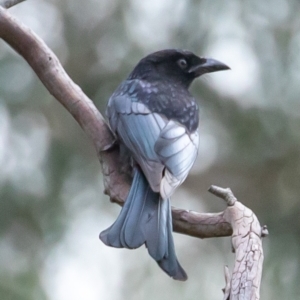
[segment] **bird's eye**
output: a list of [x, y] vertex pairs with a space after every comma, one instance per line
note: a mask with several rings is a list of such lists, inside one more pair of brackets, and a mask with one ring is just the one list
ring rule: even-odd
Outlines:
[[182, 70], [183, 68], [183, 70], [187, 68], [187, 61], [183, 58], [182, 58], [178, 60], [177, 63]]

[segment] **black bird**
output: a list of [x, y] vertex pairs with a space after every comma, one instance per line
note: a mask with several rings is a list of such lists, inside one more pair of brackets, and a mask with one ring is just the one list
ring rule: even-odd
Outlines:
[[178, 186], [184, 181], [196, 158], [197, 154], [199, 141], [197, 128], [199, 119], [197, 102], [188, 90], [193, 80], [201, 75], [206, 73], [229, 69], [225, 64], [213, 59], [199, 57], [191, 52], [184, 50], [169, 49], [156, 52], [147, 56], [140, 61], [125, 81], [120, 84], [109, 100], [106, 113], [112, 130], [121, 144], [130, 154], [134, 163], [134, 174], [131, 188], [124, 205], [115, 223], [100, 234], [100, 239], [108, 246], [133, 249], [145, 244], [150, 255], [167, 274], [177, 280], [186, 280], [187, 276], [177, 259], [172, 234], [172, 220], [170, 204], [170, 197]]

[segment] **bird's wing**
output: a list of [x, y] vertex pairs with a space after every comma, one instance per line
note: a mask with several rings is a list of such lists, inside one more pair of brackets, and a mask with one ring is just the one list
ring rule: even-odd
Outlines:
[[163, 129], [155, 145], [155, 151], [163, 164], [166, 167], [160, 188], [160, 193], [163, 198], [167, 198], [171, 196], [176, 188], [184, 181], [187, 176], [189, 171], [193, 165], [197, 156], [199, 143], [198, 131], [191, 133], [189, 133], [185, 126], [173, 120], [170, 120]]
[[162, 117], [156, 113], [152, 113], [145, 105], [132, 99], [131, 97], [124, 95], [114, 96], [113, 94], [109, 101], [106, 113], [109, 119], [109, 122], [112, 129], [131, 152], [134, 158], [142, 169], [153, 191], [158, 192], [160, 191], [160, 183], [162, 179], [164, 167], [157, 155], [154, 149], [155, 144], [158, 139], [163, 128], [165, 127], [168, 120]]
[[177, 187], [184, 181], [197, 156], [198, 144], [198, 132], [189, 133], [185, 126], [173, 120], [169, 120], [160, 114], [151, 112], [145, 104], [133, 100], [132, 98], [125, 95], [120, 96], [112, 96], [107, 107], [107, 114], [111, 126], [113, 130], [131, 152], [134, 158], [142, 169], [153, 191], [160, 192], [162, 198], [169, 198]]

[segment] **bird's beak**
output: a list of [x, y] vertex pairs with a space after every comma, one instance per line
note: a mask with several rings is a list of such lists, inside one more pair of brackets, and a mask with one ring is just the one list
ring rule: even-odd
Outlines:
[[201, 63], [190, 68], [189, 73], [194, 73], [195, 76], [199, 76], [203, 74], [213, 72], [231, 69], [227, 65], [217, 60], [209, 58], [201, 58]]

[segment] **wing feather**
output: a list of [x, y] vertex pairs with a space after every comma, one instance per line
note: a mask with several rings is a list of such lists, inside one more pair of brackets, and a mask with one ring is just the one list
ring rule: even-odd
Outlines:
[[[159, 192], [160, 188], [160, 184], [163, 174], [164, 167], [157, 155], [154, 149], [155, 144], [160, 135], [161, 130], [165, 127], [167, 120], [155, 113], [151, 113], [147, 107], [143, 103], [132, 102], [128, 96], [117, 96], [110, 99], [107, 112], [111, 126], [126, 146], [131, 152], [134, 158], [141, 167], [153, 191]], [[129, 104], [131, 105], [131, 110], [127, 109]]]
[[107, 114], [112, 128], [130, 151], [135, 159], [142, 169], [153, 191], [160, 192], [163, 199], [169, 198], [177, 187], [184, 181], [197, 156], [198, 142], [199, 144], [197, 131], [190, 134], [185, 126], [173, 120], [168, 120], [163, 116], [157, 113], [152, 113], [145, 104], [134, 101], [128, 96], [124, 95], [120, 95], [111, 97], [108, 105]]
[[188, 131], [183, 125], [173, 120], [170, 120], [162, 131], [159, 138], [156, 143], [155, 150], [166, 168], [160, 187], [160, 193], [163, 198], [167, 198], [171, 196], [176, 188], [184, 181], [187, 176], [189, 171], [193, 165], [197, 156], [199, 139], [197, 131], [191, 134]]

